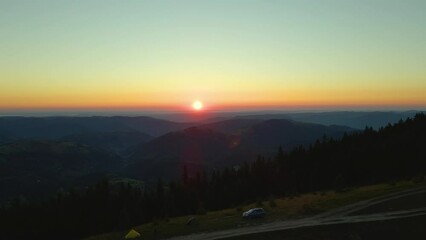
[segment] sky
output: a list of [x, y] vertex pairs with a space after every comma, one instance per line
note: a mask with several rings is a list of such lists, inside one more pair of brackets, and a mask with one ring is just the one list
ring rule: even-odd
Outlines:
[[379, 107], [388, 108], [426, 108], [426, 1], [402, 0], [310, 0], [285, 1], [265, 0], [164, 1], [160, 0], [145, 1], [71, 0], [34, 1], [0, 0], [0, 111], [62, 109], [150, 109], [177, 110], [190, 108], [195, 99], [202, 101], [206, 109], [273, 109]]

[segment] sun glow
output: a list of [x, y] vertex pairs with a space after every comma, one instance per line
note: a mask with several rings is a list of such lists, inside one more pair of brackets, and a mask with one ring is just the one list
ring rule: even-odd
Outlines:
[[203, 103], [201, 101], [197, 100], [193, 102], [192, 107], [194, 110], [198, 111], [202, 110], [203, 106]]

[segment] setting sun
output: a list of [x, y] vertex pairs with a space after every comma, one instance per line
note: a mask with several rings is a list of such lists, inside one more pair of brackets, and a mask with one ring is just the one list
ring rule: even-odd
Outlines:
[[192, 108], [197, 111], [200, 111], [203, 107], [203, 103], [201, 101], [197, 100], [198, 101], [194, 101], [192, 105]]

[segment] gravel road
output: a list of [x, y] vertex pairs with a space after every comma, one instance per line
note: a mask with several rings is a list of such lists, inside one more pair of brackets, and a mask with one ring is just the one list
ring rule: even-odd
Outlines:
[[[258, 233], [277, 231], [307, 227], [330, 225], [354, 223], [380, 221], [407, 218], [426, 215], [426, 199], [424, 199], [426, 195], [426, 188], [422, 187], [414, 189], [399, 192], [363, 201], [332, 210], [312, 217], [302, 219], [285, 221], [278, 221], [249, 227], [245, 227], [206, 233], [200, 233], [184, 236], [170, 238], [170, 240], [209, 240], [226, 238]], [[399, 200], [399, 203], [405, 199], [409, 202], [413, 199], [419, 200], [418, 198], [424, 202], [424, 206], [413, 208], [408, 205], [405, 207], [398, 206], [397, 211], [374, 212], [374, 206], [386, 203], [391, 203], [397, 199]], [[369, 210], [369, 214], [356, 214], [356, 213], [368, 208]], [[383, 210], [379, 206], [378, 210]]]

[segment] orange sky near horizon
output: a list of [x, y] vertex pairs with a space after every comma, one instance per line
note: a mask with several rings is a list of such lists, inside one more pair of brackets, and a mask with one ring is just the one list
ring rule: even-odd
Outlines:
[[68, 95], [63, 93], [54, 94], [27, 95], [19, 99], [14, 96], [10, 96], [4, 95], [0, 96], [0, 109], [6, 110], [21, 109], [135, 109], [183, 111], [190, 109], [193, 101], [199, 99], [203, 102], [205, 111], [214, 110], [242, 109], [263, 108], [281, 108], [284, 110], [289, 109], [309, 107], [327, 108], [336, 107], [346, 107], [349, 109], [353, 107], [416, 107], [421, 108], [426, 106], [426, 101], [424, 98], [424, 92], [421, 88], [417, 90], [404, 90], [399, 92], [391, 91], [383, 91], [381, 92], [364, 90], [330, 91], [313, 91], [301, 90], [297, 91], [293, 90], [288, 91], [254, 92], [240, 92], [230, 93], [228, 97], [224, 94], [216, 94], [212, 93], [204, 94], [193, 94], [193, 96], [172, 96], [168, 94], [137, 93], [124, 95], [120, 92], [112, 93], [107, 93], [80, 95], [77, 99], [71, 94]]

